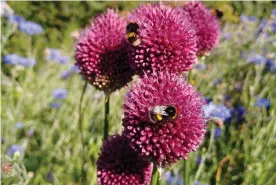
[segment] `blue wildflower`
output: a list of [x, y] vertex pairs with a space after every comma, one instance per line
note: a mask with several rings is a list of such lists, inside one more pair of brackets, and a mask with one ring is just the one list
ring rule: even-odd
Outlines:
[[60, 77], [62, 78], [60, 79], [64, 79], [64, 80], [69, 78], [72, 74], [73, 73], [69, 70], [66, 70], [62, 72]]
[[170, 172], [166, 172], [163, 177], [163, 178], [167, 183], [168, 184], [170, 185], [173, 184], [179, 185], [183, 185], [183, 178], [178, 174], [174, 175]]
[[213, 80], [213, 85], [217, 85], [221, 83], [222, 82], [221, 79], [217, 78]]
[[232, 36], [230, 33], [226, 32], [224, 34], [223, 32], [222, 38], [226, 40], [230, 39]]
[[70, 68], [71, 71], [75, 73], [79, 73], [80, 71], [79, 67], [75, 65], [72, 65]]
[[241, 15], [240, 16], [240, 21], [242, 22], [246, 22], [248, 19], [248, 17], [243, 14]]
[[52, 108], [57, 109], [59, 109], [61, 107], [61, 103], [59, 102], [52, 102], [52, 104], [51, 102], [49, 106]]
[[258, 98], [255, 103], [254, 106], [259, 107], [264, 107], [269, 108], [271, 104], [270, 101], [270, 100], [263, 98]]
[[20, 129], [24, 128], [24, 126], [22, 122], [17, 122], [16, 124], [16, 128]]
[[61, 51], [57, 49], [51, 48], [49, 48], [46, 50], [47, 54], [47, 58], [48, 60], [52, 60], [57, 61], [61, 55]]
[[8, 15], [7, 19], [8, 17], [8, 22], [11, 23], [17, 23], [18, 24], [22, 22], [25, 22], [25, 18], [22, 17], [18, 15]]
[[12, 144], [8, 150], [8, 154], [7, 152], [8, 156], [12, 157], [17, 151], [20, 155], [21, 154], [23, 153], [23, 147], [21, 145], [13, 144], [13, 146]]
[[256, 54], [249, 56], [247, 59], [247, 61], [250, 63], [261, 64], [265, 62], [266, 61], [265, 57], [262, 57], [264, 56], [257, 54]]
[[206, 65], [204, 64], [196, 64], [195, 67], [197, 70], [202, 71], [206, 69]]
[[18, 27], [20, 31], [24, 32], [29, 35], [31, 35], [40, 34], [43, 30], [42, 26], [36, 23], [29, 21], [21, 21], [20, 23], [19, 21], [19, 25]]
[[31, 67], [35, 65], [36, 64], [36, 60], [32, 58], [27, 58], [21, 57], [21, 58], [18, 62], [19, 65], [26, 67]]
[[36, 63], [35, 59], [31, 58], [22, 57], [15, 54], [12, 54], [4, 56], [3, 61], [5, 64], [20, 65], [26, 67], [31, 67], [35, 65]]
[[63, 88], [58, 88], [56, 89], [52, 92], [52, 94], [53, 98], [58, 99], [63, 99], [67, 97], [67, 90]]
[[276, 15], [276, 9], [272, 9], [271, 13], [272, 15]]
[[276, 22], [274, 22], [271, 24], [272, 32], [275, 33], [276, 33]]
[[221, 128], [217, 127], [214, 129], [214, 137], [217, 138], [221, 136], [222, 132]]
[[7, 55], [3, 57], [3, 61], [6, 65], [7, 64], [17, 65], [19, 61], [21, 58], [21, 57], [15, 54], [9, 54], [11, 55]]
[[57, 62], [61, 64], [66, 64], [70, 62], [70, 57], [68, 56], [60, 56]]
[[201, 159], [201, 156], [197, 156], [196, 160], [196, 164], [198, 164], [199, 165], [201, 161], [202, 157]]
[[219, 105], [217, 105], [212, 102], [209, 103], [204, 105], [203, 108], [204, 113], [205, 117], [210, 118], [218, 118], [224, 121], [227, 119], [229, 119], [231, 116], [231, 111], [225, 106], [221, 104]]
[[211, 102], [213, 100], [210, 98], [206, 97], [204, 98], [207, 104]]
[[275, 72], [276, 74], [276, 63], [274, 63], [270, 68], [271, 72]]
[[256, 22], [257, 20], [258, 19], [254, 16], [249, 16], [248, 19], [250, 22]]

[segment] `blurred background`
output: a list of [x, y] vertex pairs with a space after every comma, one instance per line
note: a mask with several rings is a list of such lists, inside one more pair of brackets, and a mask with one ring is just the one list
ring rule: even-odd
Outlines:
[[[129, 2], [79, 1], [47, 1], [1, 1], [1, 148], [2, 171], [1, 179], [4, 184], [64, 184], [75, 185], [80, 184], [81, 166], [81, 156], [82, 151], [78, 126], [78, 104], [84, 82], [78, 73], [78, 69], [74, 65], [74, 47], [79, 31], [85, 27], [93, 17], [103, 12], [108, 8], [118, 9], [123, 16], [140, 4], [145, 2], [133, 1]], [[219, 46], [207, 57], [200, 58], [198, 64], [193, 68], [193, 84], [209, 100], [229, 111], [231, 116], [227, 117], [222, 128], [210, 126], [200, 150], [189, 155], [191, 169], [189, 179], [196, 185], [216, 184], [273, 185], [276, 181], [275, 141], [276, 133], [276, 83], [276, 2], [266, 1], [243, 2], [239, 1], [215, 2], [203, 2], [210, 9], [219, 8], [224, 14], [221, 23], [222, 31]], [[90, 85], [84, 95], [84, 129], [86, 162], [84, 167], [86, 176], [86, 184], [96, 185], [96, 162], [102, 141], [104, 95]], [[110, 133], [121, 132], [122, 106], [122, 98], [127, 90], [123, 89], [112, 94], [111, 98]], [[162, 178], [163, 184], [183, 184], [183, 165], [182, 161], [170, 169], [167, 169]], [[27, 26], [17, 24], [23, 19], [30, 21]], [[171, 6], [182, 6], [184, 2], [171, 2]]]

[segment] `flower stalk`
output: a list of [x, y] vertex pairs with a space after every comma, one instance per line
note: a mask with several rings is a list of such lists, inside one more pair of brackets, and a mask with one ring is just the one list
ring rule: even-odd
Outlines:
[[151, 185], [158, 185], [159, 177], [159, 172], [157, 167], [155, 163], [153, 169], [152, 174]]
[[109, 119], [108, 121], [109, 115], [109, 106], [110, 96], [109, 94], [105, 94], [105, 106], [104, 121], [104, 135], [103, 139], [106, 140], [108, 136], [109, 124]]

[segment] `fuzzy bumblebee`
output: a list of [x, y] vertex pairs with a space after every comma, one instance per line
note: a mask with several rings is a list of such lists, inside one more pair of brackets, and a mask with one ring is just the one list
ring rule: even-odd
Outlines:
[[224, 13], [218, 9], [213, 9], [212, 11], [212, 15], [219, 19], [221, 19], [223, 17]]
[[138, 24], [133, 21], [129, 21], [131, 22], [127, 25], [126, 30], [126, 37], [129, 43], [130, 43], [134, 46], [137, 46], [141, 44], [141, 41], [138, 35], [138, 32], [139, 28]]
[[155, 123], [160, 122], [167, 120], [169, 121], [174, 120], [177, 116], [177, 109], [173, 106], [156, 106], [152, 108], [151, 108], [149, 112], [149, 117], [151, 121], [151, 122]]

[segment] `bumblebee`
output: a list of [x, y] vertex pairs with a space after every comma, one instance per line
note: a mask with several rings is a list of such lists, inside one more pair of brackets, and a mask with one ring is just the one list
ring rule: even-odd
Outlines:
[[134, 46], [137, 46], [141, 44], [141, 41], [138, 35], [138, 32], [139, 28], [138, 24], [133, 21], [130, 21], [126, 28], [126, 37], [129, 42]]
[[212, 11], [212, 15], [218, 18], [219, 19], [221, 19], [223, 17], [224, 13], [218, 9], [213, 9]]
[[168, 120], [168, 121], [172, 121], [173, 120], [177, 117], [178, 113], [177, 109], [173, 106], [169, 105], [170, 106], [158, 106], [152, 107], [149, 111], [149, 116], [150, 120], [152, 123], [156, 123]]

